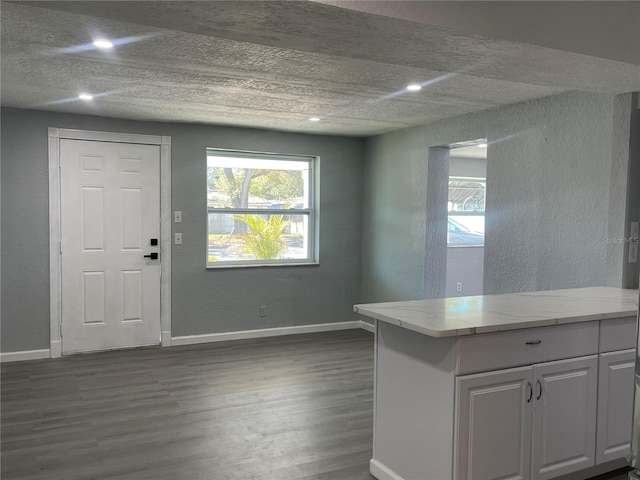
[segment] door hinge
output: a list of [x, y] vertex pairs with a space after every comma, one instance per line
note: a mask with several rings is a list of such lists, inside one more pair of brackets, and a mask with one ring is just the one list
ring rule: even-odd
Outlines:
[[63, 332], [62, 325], [60, 322], [59, 327], [59, 334], [62, 339]]

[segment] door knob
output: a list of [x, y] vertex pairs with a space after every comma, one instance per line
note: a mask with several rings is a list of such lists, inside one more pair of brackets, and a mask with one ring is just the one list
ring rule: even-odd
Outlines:
[[156, 252], [152, 252], [152, 253], [148, 255], [144, 255], [144, 258], [150, 258], [152, 260], [157, 260], [159, 258], [159, 254]]

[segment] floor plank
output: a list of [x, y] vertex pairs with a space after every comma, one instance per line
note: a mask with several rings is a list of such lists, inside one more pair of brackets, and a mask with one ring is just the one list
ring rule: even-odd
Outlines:
[[[373, 480], [367, 469], [372, 449], [373, 334], [359, 330], [353, 330], [168, 348], [147, 348], [70, 356], [53, 360], [41, 360], [1, 364], [1, 450], [0, 477], [4, 480]], [[600, 480], [627, 480], [626, 471], [622, 470], [596, 478]]]
[[1, 370], [2, 431], [0, 476], [4, 480], [250, 480], [255, 479], [300, 480], [323, 479], [371, 480], [367, 464], [371, 457], [372, 413], [373, 335], [365, 331], [355, 330], [169, 348], [149, 348], [79, 355], [56, 359], [3, 364]]

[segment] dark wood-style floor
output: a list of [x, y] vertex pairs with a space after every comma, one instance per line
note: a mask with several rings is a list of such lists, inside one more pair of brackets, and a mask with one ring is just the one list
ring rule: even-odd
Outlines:
[[[373, 334], [359, 330], [333, 332], [162, 349], [150, 348], [71, 356], [58, 359], [1, 364], [1, 448], [0, 479], [10, 480], [373, 480], [368, 471], [372, 442]], [[627, 475], [620, 471], [599, 479], [624, 480]]]
[[3, 364], [1, 374], [1, 479], [6, 480], [189, 480], [266, 479], [371, 480], [368, 469], [372, 445], [372, 406], [373, 334], [360, 330], [344, 331], [162, 349], [150, 348], [71, 356], [58, 359]]

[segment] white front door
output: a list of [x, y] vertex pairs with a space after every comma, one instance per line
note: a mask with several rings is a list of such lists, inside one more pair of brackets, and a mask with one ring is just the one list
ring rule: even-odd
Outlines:
[[60, 139], [62, 289], [62, 352], [67, 353], [159, 344], [161, 335], [160, 310], [160, 259], [144, 258], [152, 253], [160, 254], [160, 146]]

